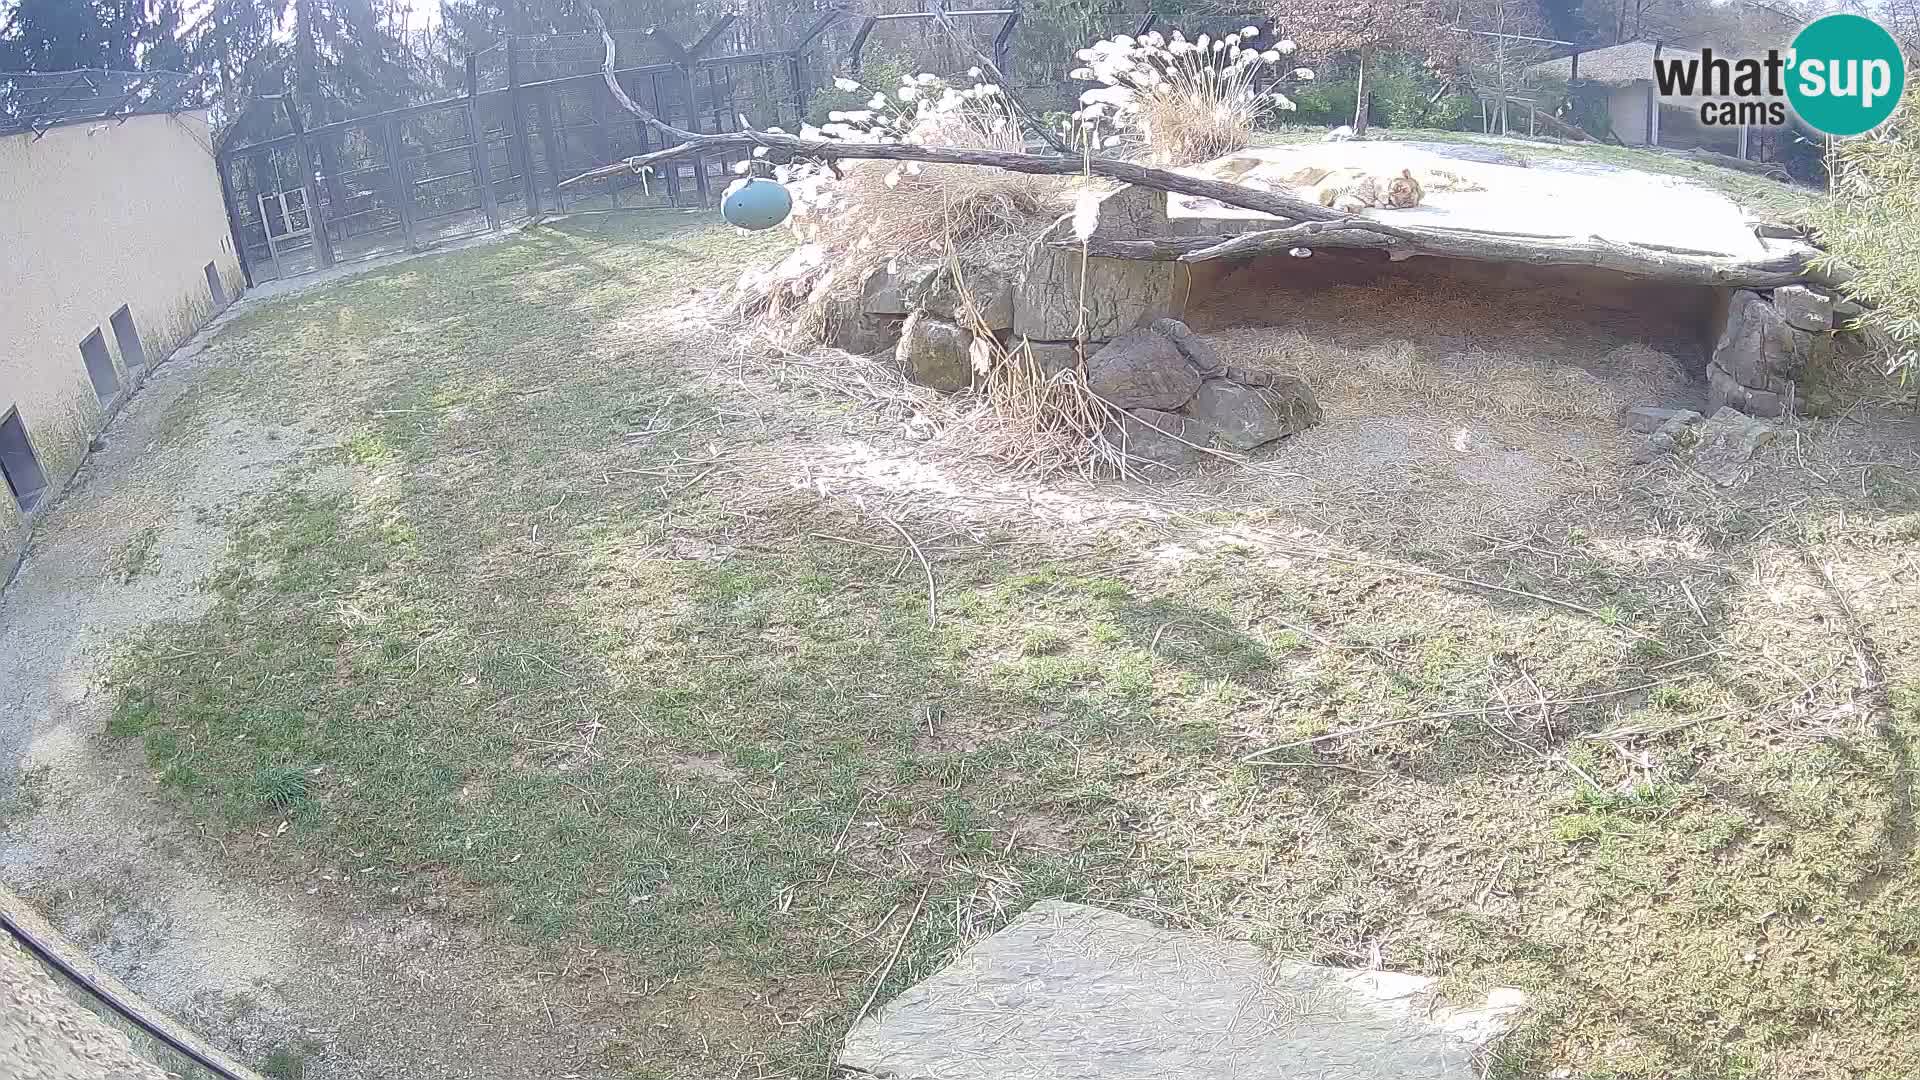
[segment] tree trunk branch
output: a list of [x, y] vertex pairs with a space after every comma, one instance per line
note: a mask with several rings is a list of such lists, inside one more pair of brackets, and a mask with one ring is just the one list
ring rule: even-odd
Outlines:
[[1808, 268], [1818, 251], [1806, 244], [1777, 245], [1781, 250], [1757, 260], [1611, 242], [1595, 237], [1537, 237], [1461, 231], [1422, 226], [1384, 226], [1367, 218], [1305, 223], [1230, 237], [1170, 237], [1144, 240], [1090, 241], [1086, 252], [1093, 257], [1174, 261], [1189, 263], [1280, 254], [1296, 248], [1383, 250], [1397, 257], [1427, 255], [1479, 261], [1594, 268], [1635, 277], [1709, 286], [1767, 288], [1821, 278]]
[[[1077, 175], [1088, 173], [1155, 189], [1210, 199], [1231, 206], [1263, 212], [1285, 220], [1344, 220], [1348, 215], [1290, 195], [1258, 191], [1239, 185], [1106, 158], [1084, 159], [968, 148], [899, 143], [861, 143], [803, 138], [754, 130], [714, 134], [696, 134], [662, 126], [663, 131], [684, 139], [680, 144], [587, 171], [562, 183], [566, 186], [641, 169], [685, 155], [718, 150], [748, 150], [759, 147], [794, 157], [839, 160], [879, 159], [987, 167], [1038, 175]], [[651, 114], [636, 112], [644, 119]]]

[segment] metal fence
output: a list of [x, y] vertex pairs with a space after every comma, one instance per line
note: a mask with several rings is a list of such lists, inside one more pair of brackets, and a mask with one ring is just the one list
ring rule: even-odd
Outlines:
[[[672, 163], [653, 175], [614, 177], [564, 189], [560, 183], [598, 165], [663, 148], [657, 135], [615, 103], [601, 73], [602, 39], [597, 34], [514, 38], [468, 58], [466, 94], [307, 128], [297, 101], [279, 98], [287, 133], [219, 151], [218, 164], [234, 238], [250, 281], [256, 283], [400, 251], [415, 251], [497, 228], [505, 221], [544, 214], [707, 205], [739, 156], [713, 153]], [[707, 133], [737, 130], [742, 116], [756, 126], [798, 127], [810, 93], [808, 54], [820, 32], [841, 17], [832, 11], [788, 49], [714, 54], [734, 20], [727, 16], [690, 46], [658, 33], [617, 33], [617, 79], [630, 98], [672, 124]]]
[[0, 72], [0, 136], [31, 132], [36, 134], [61, 124], [142, 114], [171, 112], [198, 105], [199, 81], [192, 76], [168, 71], [124, 71], [105, 69], [88, 69], [53, 72]]
[[[648, 175], [623, 174], [563, 188], [561, 183], [594, 167], [663, 148], [658, 135], [615, 103], [601, 72], [605, 45], [599, 33], [512, 37], [467, 59], [464, 95], [307, 128], [293, 98], [279, 98], [287, 133], [219, 151], [218, 164], [236, 247], [251, 283], [303, 274], [344, 262], [430, 247], [539, 215], [710, 205], [741, 155], [716, 152], [679, 159]], [[1079, 87], [1064, 81], [1076, 40], [1152, 27], [1154, 15], [1102, 14], [1080, 25], [1025, 24], [1019, 8], [946, 9], [862, 15], [831, 7], [801, 14], [790, 26], [748, 28], [726, 14], [691, 44], [657, 31], [615, 31], [617, 78], [628, 97], [671, 124], [705, 134], [738, 130], [740, 123], [798, 131], [814, 97], [839, 72], [860, 72], [864, 65], [951, 74], [990, 60], [1013, 84], [1039, 92], [1035, 108], [1070, 108]]]

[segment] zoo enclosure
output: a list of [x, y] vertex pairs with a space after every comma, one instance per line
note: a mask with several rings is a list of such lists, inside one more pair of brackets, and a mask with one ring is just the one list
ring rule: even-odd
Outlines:
[[[665, 148], [657, 135], [615, 103], [603, 77], [604, 42], [598, 33], [511, 37], [466, 58], [464, 94], [310, 127], [290, 93], [277, 98], [286, 133], [218, 150], [217, 163], [233, 239], [250, 284], [309, 273], [340, 263], [425, 249], [547, 214], [660, 209], [709, 205], [743, 155], [718, 151], [685, 157], [644, 175], [623, 174], [565, 188], [560, 183], [602, 164]], [[1152, 13], [1105, 14], [1064, 26], [1025, 20], [1018, 6], [947, 9], [936, 0], [930, 9], [877, 15], [824, 7], [783, 34], [724, 15], [690, 44], [661, 31], [614, 31], [618, 82], [629, 97], [669, 123], [705, 134], [738, 130], [742, 118], [756, 128], [800, 129], [816, 91], [831, 86], [835, 72], [857, 72], [877, 58], [917, 70], [957, 72], [988, 58], [1016, 88], [1069, 103], [1065, 77], [1075, 46], [1112, 32], [1144, 33], [1156, 23]], [[1241, 16], [1219, 16], [1215, 21], [1241, 26]]]

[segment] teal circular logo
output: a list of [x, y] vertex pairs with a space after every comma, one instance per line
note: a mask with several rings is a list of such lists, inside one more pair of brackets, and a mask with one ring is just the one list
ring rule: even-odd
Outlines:
[[1820, 18], [1804, 28], [1793, 41], [1786, 92], [1794, 112], [1812, 128], [1829, 135], [1848, 136], [1866, 132], [1886, 121], [1900, 100], [1907, 76], [1903, 56], [1894, 38], [1874, 20], [1855, 14], [1834, 14]]

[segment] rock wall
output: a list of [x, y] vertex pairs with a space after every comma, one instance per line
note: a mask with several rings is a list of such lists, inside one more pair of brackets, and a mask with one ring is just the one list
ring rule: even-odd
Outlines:
[[1793, 414], [1799, 406], [1798, 381], [1814, 366], [1830, 361], [1833, 352], [1834, 296], [1816, 289], [1800, 285], [1776, 288], [1768, 294], [1750, 290], [1736, 290], [1728, 298], [1707, 369], [1710, 415], [1725, 407], [1752, 416], [1773, 418]]
[[[1160, 320], [1186, 316], [1190, 302], [1238, 288], [1266, 294], [1253, 279], [1262, 265], [1301, 261], [1262, 259], [1199, 265], [1090, 257], [1075, 249], [1072, 216], [1066, 214], [1031, 243], [1017, 273], [963, 268], [958, 281], [948, 263], [936, 262], [874, 274], [865, 284], [862, 299], [828, 314], [830, 340], [852, 351], [871, 353], [891, 348], [907, 375], [941, 391], [965, 389], [971, 382], [975, 334], [984, 328], [1008, 348], [1024, 341], [1044, 371], [1087, 364], [1106, 347]], [[1392, 264], [1375, 257], [1334, 257], [1280, 267], [1289, 279], [1325, 276], [1326, 284], [1353, 283], [1386, 272], [1425, 278], [1467, 290], [1558, 287], [1585, 308], [1633, 313], [1648, 332], [1690, 353], [1699, 342], [1706, 357], [1709, 415], [1725, 408], [1756, 417], [1778, 417], [1795, 412], [1802, 375], [1832, 356], [1836, 297], [1817, 289], [1797, 285], [1764, 291], [1665, 286], [1597, 271], [1427, 258]], [[1100, 199], [1094, 239], [1119, 240], [1176, 235], [1189, 221], [1169, 221], [1161, 193], [1128, 186]], [[1171, 390], [1127, 407], [1171, 413], [1195, 394], [1169, 405]], [[1166, 374], [1174, 370], [1143, 354], [1143, 338], [1126, 355], [1152, 372]], [[1233, 392], [1210, 393], [1224, 402]]]

